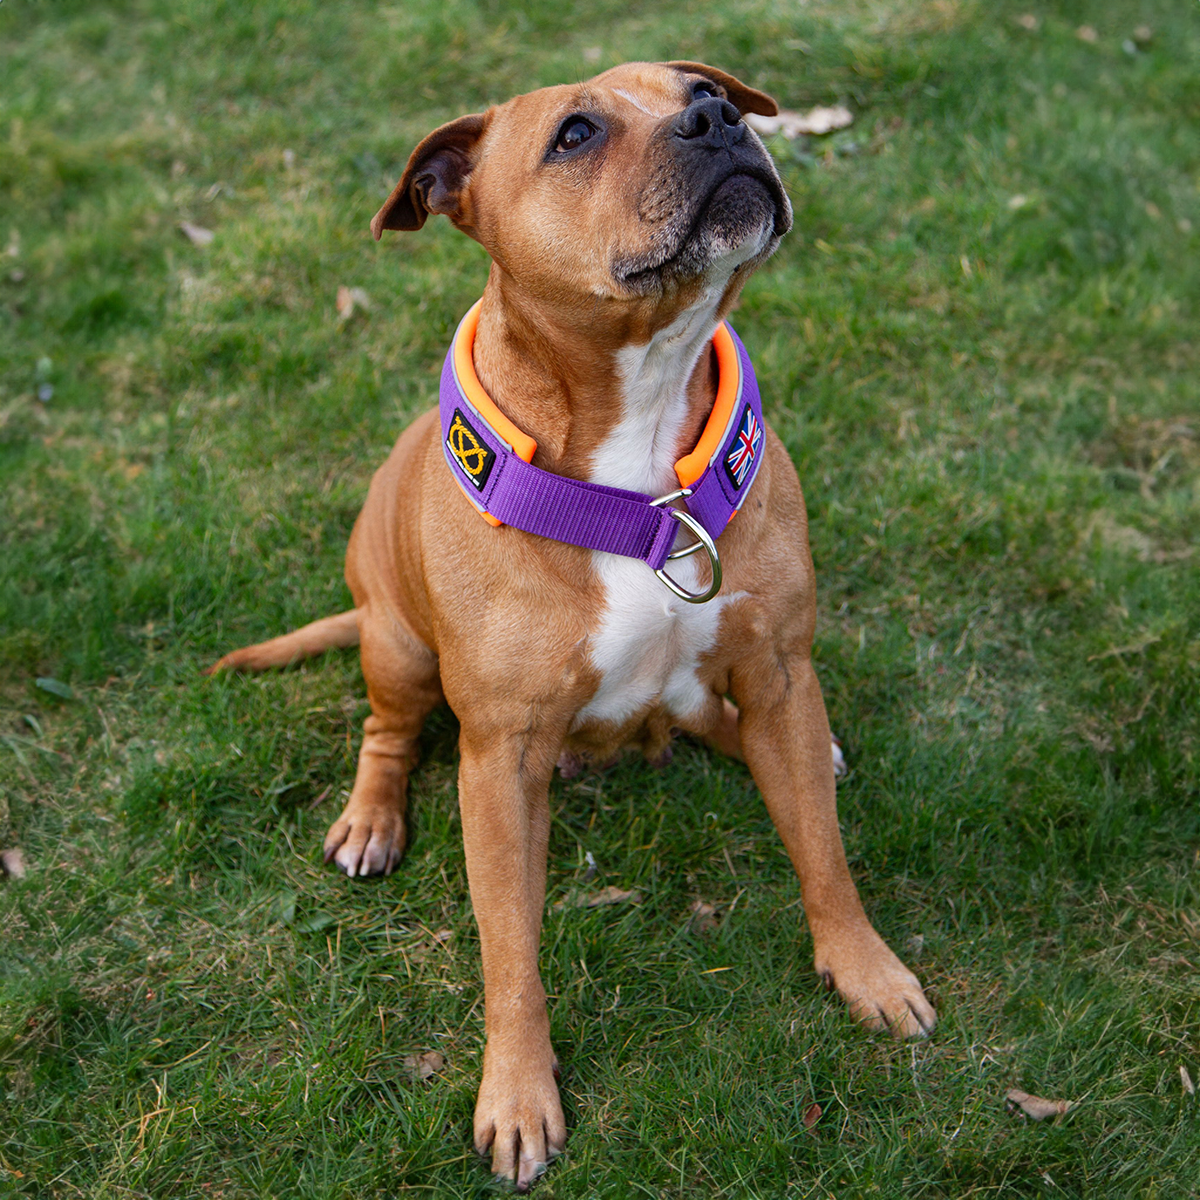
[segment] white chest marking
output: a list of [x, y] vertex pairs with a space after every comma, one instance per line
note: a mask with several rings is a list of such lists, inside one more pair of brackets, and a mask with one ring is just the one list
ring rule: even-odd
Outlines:
[[[688, 603], [672, 595], [644, 562], [593, 551], [593, 567], [605, 587], [607, 605], [590, 640], [590, 660], [602, 677], [597, 692], [576, 717], [575, 728], [592, 721], [620, 723], [656, 702], [681, 719], [697, 712], [710, 696], [696, 673], [700, 657], [715, 647], [723, 608], [734, 596], [719, 596], [702, 605]], [[678, 487], [673, 468], [687, 406], [686, 385], [700, 355], [706, 350], [715, 327], [714, 315], [725, 281], [721, 280], [704, 299], [646, 345], [626, 347], [617, 356], [624, 401], [622, 419], [596, 452], [590, 478], [594, 482], [660, 496]], [[697, 555], [671, 563], [670, 573], [685, 589], [700, 591]]]

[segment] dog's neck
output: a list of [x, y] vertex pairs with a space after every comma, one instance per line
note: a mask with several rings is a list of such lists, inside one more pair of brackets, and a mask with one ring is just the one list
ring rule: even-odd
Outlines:
[[729, 280], [699, 289], [690, 304], [665, 323], [655, 326], [617, 313], [603, 300], [596, 302], [594, 312], [563, 310], [530, 297], [499, 268], [493, 266], [481, 308], [473, 358], [481, 384], [504, 414], [539, 443], [534, 463], [546, 470], [595, 483], [658, 495], [677, 487], [673, 463], [695, 445], [716, 397], [717, 370], [710, 339], [731, 300]]

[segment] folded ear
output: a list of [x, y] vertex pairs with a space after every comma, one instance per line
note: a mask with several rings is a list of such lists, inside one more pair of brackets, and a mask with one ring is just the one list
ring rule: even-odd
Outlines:
[[672, 61], [664, 65], [691, 74], [701, 75], [724, 88], [729, 99], [739, 110], [742, 114], [751, 113], [767, 116], [776, 116], [779, 110], [776, 101], [768, 95], [744, 84], [728, 73], [704, 64], [685, 61]]
[[487, 114], [470, 114], [438, 128], [423, 139], [410, 156], [402, 177], [371, 223], [371, 230], [377, 241], [384, 230], [414, 231], [421, 228], [430, 213], [442, 213], [458, 223], [464, 215], [464, 202], [466, 186], [476, 159], [480, 140], [487, 124]]

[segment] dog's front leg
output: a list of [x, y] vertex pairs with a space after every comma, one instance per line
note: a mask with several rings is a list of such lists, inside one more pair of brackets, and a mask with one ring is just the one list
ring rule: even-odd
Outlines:
[[470, 892], [480, 934], [485, 991], [486, 1046], [482, 1081], [474, 1117], [475, 1147], [482, 1155], [491, 1149], [493, 1173], [515, 1180], [519, 1191], [527, 1190], [550, 1159], [564, 1149], [566, 1130], [554, 1074], [556, 1063], [550, 1040], [546, 1001], [537, 961], [545, 894], [549, 818], [548, 785], [558, 749], [526, 732], [509, 737], [463, 725], [460, 800]]
[[829, 986], [837, 988], [856, 1018], [873, 1028], [888, 1028], [899, 1037], [917, 1036], [932, 1030], [936, 1019], [919, 983], [870, 925], [849, 872], [837, 820], [834, 773], [830, 752], [830, 732], [819, 684], [807, 653], [788, 655], [780, 649], [769, 663], [764, 661], [732, 680], [741, 711], [739, 727], [744, 755], [800, 879], [804, 907], [814, 942], [815, 967]]

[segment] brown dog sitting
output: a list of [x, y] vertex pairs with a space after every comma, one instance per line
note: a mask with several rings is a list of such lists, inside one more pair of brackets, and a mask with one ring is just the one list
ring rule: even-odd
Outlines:
[[[679, 728], [748, 763], [799, 876], [818, 971], [863, 1023], [908, 1037], [932, 1029], [936, 1017], [919, 984], [868, 923], [848, 870], [836, 818], [830, 728], [810, 656], [817, 607], [804, 504], [795, 470], [780, 442], [742, 399], [741, 361], [723, 322], [743, 284], [791, 226], [791, 207], [769, 156], [740, 114], [775, 114], [773, 99], [700, 63], [626, 64], [579, 85], [546, 88], [438, 128], [417, 147], [371, 229], [415, 230], [438, 212], [489, 250], [493, 263], [481, 303], [459, 330], [443, 382], [443, 406], [412, 423], [374, 478], [349, 544], [345, 571], [356, 609], [223, 658], [214, 669], [281, 666], [332, 647], [359, 644], [370, 704], [352, 797], [326, 837], [325, 853], [351, 876], [391, 872], [403, 853], [406, 788], [424, 719], [444, 698], [461, 722], [460, 806], [471, 895], [480, 930], [488, 1035], [474, 1125], [476, 1148], [491, 1151], [493, 1171], [526, 1189], [565, 1141], [537, 954], [545, 896], [549, 783], [556, 764], [603, 763], [632, 742], [657, 759]], [[511, 497], [505, 520], [491, 500], [502, 476], [576, 498], [586, 536], [557, 540], [571, 512], [548, 510], [529, 518]], [[690, 452], [718, 481], [738, 519], [703, 533], [682, 467]], [[646, 521], [648, 552], [604, 549], [618, 522], [588, 511], [632, 494], [632, 518]]]

